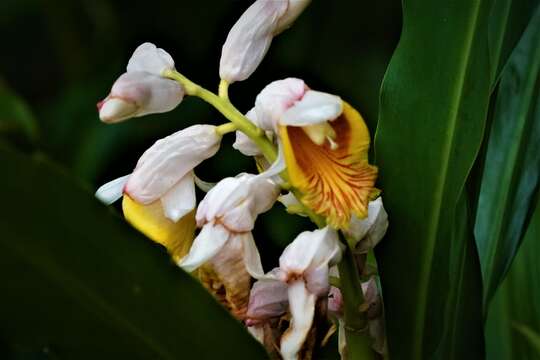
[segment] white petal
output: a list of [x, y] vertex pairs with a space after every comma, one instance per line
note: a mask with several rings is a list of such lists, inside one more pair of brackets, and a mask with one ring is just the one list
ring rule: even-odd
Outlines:
[[303, 97], [308, 89], [303, 80], [295, 78], [288, 78], [281, 80], [275, 81], [266, 86], [256, 97], [255, 108], [259, 125], [262, 129], [277, 132], [277, 126], [286, 110], [292, 106]]
[[126, 192], [139, 203], [148, 204], [158, 199], [168, 191], [183, 177], [196, 166], [206, 159], [212, 156], [217, 152], [221, 138], [215, 131], [215, 126], [207, 125], [194, 125], [158, 141], [143, 154], [139, 160], [135, 169], [126, 186]]
[[289, 285], [288, 294], [291, 317], [291, 321], [289, 329], [282, 335], [280, 350], [284, 360], [292, 360], [297, 359], [297, 355], [302, 347], [312, 325], [315, 308], [316, 296], [308, 292], [303, 281], [299, 280]]
[[262, 154], [258, 146], [246, 135], [240, 131], [236, 131], [236, 135], [235, 142], [232, 144], [233, 148], [239, 151], [246, 156], [257, 156]]
[[289, 4], [288, 8], [284, 15], [280, 19], [276, 29], [273, 35], [276, 35], [288, 28], [289, 28], [299, 15], [303, 12], [306, 7], [310, 4], [311, 0], [288, 0]]
[[342, 112], [342, 101], [340, 97], [326, 93], [310, 90], [308, 90], [300, 101], [297, 102], [285, 112], [281, 118], [280, 123], [284, 125], [295, 126], [304, 126], [311, 125], [333, 120], [340, 116]]
[[279, 176], [280, 173], [286, 169], [285, 157], [283, 147], [281, 140], [278, 139], [278, 154], [277, 158], [271, 166], [258, 176], [266, 178], [271, 179], [276, 183], [282, 182]]
[[197, 222], [210, 222], [217, 218], [220, 218], [229, 210], [244, 202], [249, 197], [249, 188], [247, 179], [244, 180], [236, 178], [224, 178], [215, 185], [206, 195], [199, 205], [196, 216]]
[[368, 217], [364, 219], [359, 219], [353, 215], [350, 223], [349, 230], [345, 233], [349, 236], [357, 242], [358, 242], [356, 250], [360, 252], [366, 252], [376, 246], [384, 236], [388, 227], [388, 216], [383, 206], [382, 200], [381, 196], [375, 200], [370, 202], [368, 208]]
[[329, 272], [328, 265], [324, 264], [314, 268], [309, 269], [304, 275], [305, 282], [309, 292], [318, 296], [326, 296], [330, 290], [329, 279]]
[[311, 269], [315, 270], [321, 266], [329, 267], [338, 263], [341, 258], [343, 245], [339, 241], [336, 231], [327, 226], [323, 229], [303, 232], [297, 236], [295, 240], [285, 248], [279, 260], [281, 269], [286, 272], [291, 273], [300, 274], [307, 272]]
[[[236, 131], [236, 139], [233, 144], [233, 148], [237, 149], [239, 151], [243, 154], [247, 156], [256, 156], [261, 154], [259, 147], [246, 135], [240, 131]], [[256, 114], [255, 108], [252, 108], [245, 116], [246, 118], [256, 125], [259, 126]]]
[[242, 240], [244, 252], [244, 261], [246, 268], [248, 272], [252, 277], [257, 278], [262, 277], [264, 274], [259, 252], [252, 235], [251, 231], [244, 233], [236, 236], [240, 236]]
[[178, 265], [186, 271], [191, 272], [193, 271], [215, 256], [224, 246], [229, 238], [230, 234], [222, 225], [206, 224], [196, 238], [195, 238], [189, 253], [179, 261]]
[[288, 1], [284, 0], [273, 1], [261, 0], [257, 0], [245, 11], [231, 29], [223, 46], [220, 62], [220, 77], [230, 83], [247, 79], [256, 69], [264, 57], [269, 47], [280, 17], [287, 11]]
[[109, 97], [102, 101], [103, 102], [98, 103], [98, 107], [100, 120], [106, 123], [116, 123], [130, 118], [135, 116], [138, 112], [139, 108], [137, 104], [133, 102], [127, 101], [121, 98]]
[[139, 46], [134, 52], [128, 63], [127, 68], [127, 72], [141, 71], [150, 73], [155, 75], [160, 76], [163, 70], [170, 70], [174, 69], [174, 61], [170, 55], [165, 50], [158, 48], [153, 44], [147, 42]]
[[130, 175], [126, 175], [111, 181], [103, 185], [96, 191], [95, 195], [99, 200], [108, 205], [113, 203], [122, 197], [123, 193], [123, 189]]
[[195, 187], [192, 172], [187, 174], [162, 197], [161, 200], [165, 216], [172, 221], [176, 222], [185, 215], [194, 209], [196, 205]]

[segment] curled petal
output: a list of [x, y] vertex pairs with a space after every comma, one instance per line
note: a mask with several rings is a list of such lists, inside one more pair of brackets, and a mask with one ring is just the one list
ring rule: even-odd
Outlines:
[[291, 322], [289, 327], [282, 337], [281, 340], [280, 350], [284, 360], [292, 360], [297, 359], [297, 355], [306, 339], [313, 322], [315, 308], [316, 296], [312, 294], [307, 290], [303, 281], [299, 280], [289, 285], [288, 292], [288, 296], [291, 315]]
[[206, 262], [214, 257], [225, 245], [230, 237], [230, 233], [222, 225], [206, 224], [195, 239], [188, 254], [178, 262], [178, 265], [186, 271], [191, 272], [193, 271]]
[[194, 125], [158, 141], [141, 156], [134, 171], [127, 184], [125, 190], [129, 195], [140, 203], [147, 204], [157, 200], [173, 187], [181, 179], [197, 165], [217, 152], [221, 138], [216, 132], [214, 126], [208, 125]]
[[388, 216], [383, 206], [382, 200], [381, 196], [374, 201], [370, 201], [368, 209], [368, 216], [364, 219], [360, 219], [355, 216], [351, 218], [350, 226], [346, 234], [357, 243], [356, 250], [361, 253], [367, 252], [370, 249], [374, 248], [380, 241], [385, 234], [388, 227]]
[[311, 270], [319, 272], [321, 267], [327, 268], [336, 264], [340, 261], [342, 253], [342, 245], [339, 241], [336, 231], [328, 227], [319, 230], [303, 232], [297, 236], [295, 240], [285, 248], [279, 260], [280, 268], [285, 272], [291, 275], [309, 275]]
[[283, 113], [280, 122], [282, 125], [297, 126], [306, 126], [334, 120], [342, 114], [342, 101], [340, 97], [318, 91], [308, 90], [303, 97]]
[[242, 241], [243, 249], [243, 253], [244, 263], [247, 271], [253, 278], [258, 278], [264, 275], [264, 273], [261, 261], [259, 252], [252, 235], [251, 231], [244, 233], [236, 235]]
[[272, 40], [273, 34], [282, 15], [286, 12], [288, 4], [286, 0], [269, 1], [265, 0], [258, 0], [253, 3], [241, 16], [231, 29], [223, 46], [220, 62], [220, 77], [230, 83], [247, 79], [256, 69], [264, 57], [269, 47]]
[[250, 323], [254, 324], [262, 322], [269, 319], [278, 317], [284, 314], [288, 309], [288, 287], [286, 283], [276, 280], [258, 280], [253, 286], [251, 290], [247, 314]]
[[[257, 145], [246, 135], [240, 131], [236, 131], [236, 139], [234, 143], [233, 142], [233, 147], [239, 151], [243, 154], [247, 156], [254, 156], [261, 155], [261, 152]], [[246, 118], [256, 125], [259, 126], [256, 114], [255, 108], [252, 108], [245, 116]]]
[[139, 46], [134, 52], [127, 65], [127, 72], [146, 72], [160, 77], [164, 70], [174, 70], [174, 61], [170, 55], [165, 50], [158, 48], [152, 43], [146, 42]]
[[277, 126], [283, 114], [298, 101], [301, 100], [308, 89], [303, 80], [295, 78], [286, 78], [286, 79], [275, 81], [266, 86], [256, 97], [255, 105], [255, 109], [259, 125], [262, 129], [277, 132]]
[[128, 222], [152, 240], [165, 246], [175, 261], [181, 258], [187, 254], [193, 241], [196, 226], [195, 221], [195, 215], [193, 211], [185, 215], [179, 221], [173, 222], [164, 215], [162, 204], [158, 201], [148, 205], [139, 204], [127, 196], [124, 196], [122, 204], [124, 216]]
[[123, 193], [123, 189], [130, 175], [126, 175], [111, 181], [103, 185], [96, 191], [95, 196], [101, 201], [107, 205], [109, 205], [113, 203], [122, 197]]
[[271, 181], [263, 177], [249, 174], [243, 174], [234, 178], [226, 178], [222, 180], [213, 188], [208, 192], [199, 206], [197, 213], [197, 221], [200, 226], [207, 222], [211, 222], [217, 219], [231, 231], [238, 232], [244, 232], [252, 230], [257, 215], [269, 209], [275, 201], [279, 192], [278, 187]]
[[174, 222], [175, 222], [194, 209], [196, 205], [196, 201], [194, 181], [192, 172], [187, 174], [162, 197], [161, 198], [161, 202], [163, 206], [165, 216]]

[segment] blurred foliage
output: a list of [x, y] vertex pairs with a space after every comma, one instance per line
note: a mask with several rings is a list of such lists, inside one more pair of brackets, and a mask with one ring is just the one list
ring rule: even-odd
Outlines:
[[41, 355], [45, 358], [78, 359], [115, 358], [149, 359], [216, 358], [264, 358], [265, 352], [247, 331], [192, 278], [173, 264], [165, 250], [145, 238], [95, 200], [92, 194], [69, 175], [40, 156], [31, 158], [0, 147], [0, 162], [3, 168], [2, 197], [3, 205], [0, 209], [1, 248], [0, 279], [2, 286], [2, 305], [0, 309], [0, 336], [7, 346], [0, 351], [1, 358], [22, 358]]
[[538, 202], [522, 244], [506, 277], [502, 284], [496, 292], [490, 305], [486, 325], [486, 336], [487, 358], [491, 360], [522, 359], [527, 360], [540, 359], [540, 352], [538, 342], [540, 331], [540, 263], [538, 259], [540, 252], [540, 204]]

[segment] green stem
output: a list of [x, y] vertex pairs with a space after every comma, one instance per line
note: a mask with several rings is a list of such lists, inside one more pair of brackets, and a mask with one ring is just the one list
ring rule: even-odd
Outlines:
[[235, 124], [231, 122], [225, 124], [223, 124], [216, 127], [216, 132], [221, 135], [224, 135], [228, 133], [233, 132], [237, 130], [237, 128]]
[[177, 81], [184, 87], [186, 94], [199, 97], [216, 108], [220, 112], [237, 127], [237, 129], [247, 135], [260, 149], [262, 153], [271, 164], [277, 159], [277, 150], [275, 146], [265, 135], [264, 131], [256, 126], [242, 114], [231, 104], [226, 95], [226, 91], [227, 85], [220, 85], [220, 92], [225, 96], [221, 97], [194, 83], [181, 74], [174, 70], [165, 70], [162, 75], [169, 78]]
[[[369, 335], [367, 313], [360, 311], [365, 301], [361, 285], [361, 281], [354, 257], [348, 245], [343, 255], [342, 261], [338, 265], [340, 277], [341, 292], [342, 292], [344, 304], [344, 317], [345, 323], [347, 350], [347, 359], [358, 360], [375, 359], [375, 355], [371, 347], [372, 340]], [[343, 242], [343, 236], [340, 236]]]

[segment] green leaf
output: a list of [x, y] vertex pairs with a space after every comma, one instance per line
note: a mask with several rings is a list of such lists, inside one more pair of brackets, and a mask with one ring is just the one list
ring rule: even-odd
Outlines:
[[0, 136], [12, 140], [29, 143], [36, 141], [38, 134], [37, 123], [31, 111], [24, 101], [17, 96], [5, 85], [0, 80]]
[[487, 304], [508, 270], [522, 239], [534, 205], [534, 195], [538, 188], [540, 179], [540, 46], [540, 7], [538, 7], [522, 38], [513, 52], [502, 74], [496, 101], [493, 123], [490, 131], [479, 196], [478, 210], [476, 215], [475, 236], [480, 258], [484, 283], [484, 303]]
[[520, 324], [514, 324], [514, 328], [522, 334], [529, 342], [531, 346], [532, 347], [536, 350], [537, 356], [540, 357], [540, 333], [538, 333], [529, 328], [528, 326]]
[[390, 357], [402, 359], [428, 359], [483, 358], [483, 342], [481, 278], [464, 187], [482, 141], [489, 100], [491, 82], [486, 73], [490, 62], [487, 41], [487, 26], [491, 5], [489, 1], [460, 0], [449, 2], [437, 2], [426, 0], [403, 0], [404, 23], [402, 37], [388, 68], [381, 91], [381, 105], [375, 144], [376, 162], [380, 169], [380, 185], [390, 221], [389, 232], [377, 252], [380, 267], [387, 325]]
[[514, 48], [521, 37], [531, 18], [538, 3], [538, 0], [493, 0], [493, 3], [489, 18], [488, 31], [488, 39], [490, 55], [490, 72], [492, 84], [492, 88], [497, 84], [501, 72]]
[[0, 147], [0, 162], [3, 168], [0, 183], [2, 206], [0, 212], [0, 281], [2, 288], [2, 305], [0, 309], [0, 340], [14, 356], [26, 357], [46, 353], [51, 357], [62, 359], [130, 358], [141, 359], [212, 359], [223, 358], [256, 359], [265, 358], [265, 352], [247, 332], [192, 278], [173, 264], [164, 250], [131, 228], [61, 170], [42, 158], [31, 158]]
[[540, 352], [538, 346], [538, 334], [540, 334], [540, 264], [538, 256], [540, 252], [540, 205], [538, 202], [525, 235], [523, 241], [506, 277], [496, 292], [489, 306], [486, 324], [486, 348], [488, 360], [527, 359], [540, 359]]

